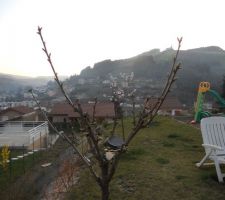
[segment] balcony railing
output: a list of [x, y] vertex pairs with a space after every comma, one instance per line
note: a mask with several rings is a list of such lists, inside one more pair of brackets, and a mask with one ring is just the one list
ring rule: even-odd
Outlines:
[[47, 136], [49, 132], [48, 127], [48, 123], [44, 121], [40, 122], [24, 121], [9, 121], [5, 122], [0, 122], [0, 146], [6, 145], [11, 146], [19, 147], [23, 146], [28, 147], [37, 140], [41, 137], [46, 136]]

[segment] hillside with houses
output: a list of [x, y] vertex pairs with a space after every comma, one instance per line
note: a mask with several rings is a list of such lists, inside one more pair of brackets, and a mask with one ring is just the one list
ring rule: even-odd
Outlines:
[[[96, 97], [106, 99], [110, 93], [110, 83], [113, 77], [117, 78], [124, 74], [133, 72], [134, 75], [133, 84], [137, 90], [137, 96], [139, 99], [143, 99], [147, 96], [152, 96], [156, 97], [159, 96], [160, 92], [164, 85], [164, 82], [167, 77], [166, 75], [170, 69], [172, 61], [172, 57], [175, 52], [171, 47], [163, 51], [159, 51], [159, 49], [154, 49], [148, 52], [143, 53], [134, 57], [122, 60], [106, 60], [95, 64], [93, 68], [88, 67], [81, 71], [80, 75], [74, 75], [65, 81], [65, 85], [72, 96], [81, 99], [90, 97], [92, 98]], [[225, 65], [225, 51], [218, 47], [207, 47], [180, 51], [179, 63], [180, 61], [182, 64], [182, 69], [178, 74], [178, 79], [172, 89], [172, 94], [178, 98], [182, 103], [192, 107], [196, 98], [198, 85], [202, 81], [208, 81], [217, 91], [221, 92]]]

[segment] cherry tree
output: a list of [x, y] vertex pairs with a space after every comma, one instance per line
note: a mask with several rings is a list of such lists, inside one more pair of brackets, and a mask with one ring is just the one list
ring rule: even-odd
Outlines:
[[[101, 200], [108, 200], [110, 192], [109, 189], [109, 185], [117, 168], [121, 155], [128, 151], [128, 147], [131, 141], [132, 141], [142, 128], [144, 128], [150, 124], [156, 116], [159, 109], [166, 98], [172, 86], [176, 79], [176, 75], [181, 66], [181, 64], [177, 62], [182, 40], [182, 38], [177, 38], [178, 42], [178, 48], [174, 56], [171, 69], [164, 87], [159, 98], [151, 108], [147, 108], [148, 103], [148, 99], [146, 99], [140, 114], [137, 118], [133, 120], [133, 128], [128, 134], [126, 138], [123, 133], [123, 138], [120, 142], [115, 145], [112, 150], [109, 145], [107, 149], [103, 143], [106, 138], [99, 137], [98, 131], [99, 128], [97, 123], [92, 123], [93, 119], [84, 112], [81, 105], [79, 101], [73, 102], [67, 93], [64, 88], [63, 82], [60, 81], [57, 73], [52, 61], [51, 54], [48, 50], [42, 34], [42, 28], [38, 26], [38, 30], [37, 32], [40, 37], [41, 41], [43, 45], [43, 50], [47, 58], [47, 60], [52, 70], [55, 77], [55, 80], [59, 87], [66, 100], [73, 110], [79, 114], [82, 125], [86, 133], [85, 136], [89, 145], [91, 148], [91, 153], [93, 154], [93, 158], [90, 159], [86, 157], [85, 153], [81, 152], [78, 147], [64, 132], [57, 129], [54, 126], [48, 119], [44, 112], [45, 117], [54, 131], [67, 141], [89, 170], [91, 175], [99, 186], [101, 190]], [[114, 82], [113, 89], [113, 101], [119, 101], [119, 98], [124, 98], [124, 91], [116, 86], [116, 82]], [[129, 77], [123, 74], [120, 75], [127, 80], [134, 78], [132, 73]], [[33, 92], [31, 91], [33, 97], [40, 106]], [[130, 97], [134, 97], [134, 91], [130, 93]], [[94, 119], [94, 111], [92, 117]]]

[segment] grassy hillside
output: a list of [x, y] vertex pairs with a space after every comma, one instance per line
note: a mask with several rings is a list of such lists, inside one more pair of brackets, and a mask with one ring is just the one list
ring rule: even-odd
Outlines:
[[[216, 173], [214, 166], [206, 167], [200, 169], [195, 167], [195, 163], [199, 161], [204, 156], [204, 152], [201, 146], [201, 136], [199, 130], [188, 125], [179, 123], [169, 118], [158, 118], [152, 126], [143, 130], [133, 142], [129, 148], [127, 153], [123, 155], [117, 171], [111, 185], [111, 200], [169, 200], [197, 200], [202, 199], [206, 200], [223, 199], [225, 198], [224, 184], [218, 184]], [[78, 183], [74, 188], [71, 195], [67, 199], [72, 199], [81, 200], [85, 199], [92, 200], [100, 199], [99, 195], [99, 190], [96, 186], [87, 170], [83, 170], [80, 174], [80, 178]]]

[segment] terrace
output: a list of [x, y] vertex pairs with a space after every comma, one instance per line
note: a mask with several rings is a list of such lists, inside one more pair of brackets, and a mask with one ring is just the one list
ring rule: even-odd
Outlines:
[[28, 121], [9, 121], [5, 122], [0, 122], [0, 147], [6, 145], [17, 148], [24, 147], [30, 149], [36, 147], [40, 148], [44, 145], [46, 148], [47, 144], [47, 139], [49, 131], [47, 122], [43, 121], [36, 122]]

